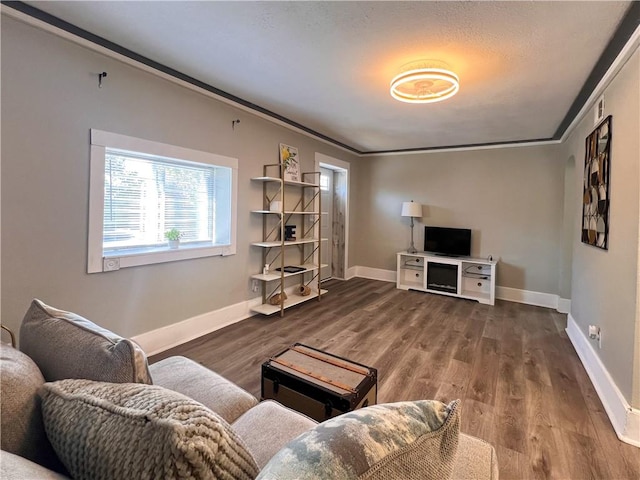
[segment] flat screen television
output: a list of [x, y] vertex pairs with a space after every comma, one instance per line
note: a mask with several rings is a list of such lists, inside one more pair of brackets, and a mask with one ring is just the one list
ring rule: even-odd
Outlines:
[[424, 245], [424, 251], [446, 256], [470, 256], [471, 252], [471, 229], [425, 226]]

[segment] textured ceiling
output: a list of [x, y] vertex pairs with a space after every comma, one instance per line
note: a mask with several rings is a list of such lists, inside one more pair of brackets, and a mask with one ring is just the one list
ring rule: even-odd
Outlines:
[[[632, 2], [593, 1], [583, 2], [157, 2], [110, 2], [59, 1], [25, 3], [148, 58], [275, 113], [359, 151], [383, 151], [546, 139], [553, 137]], [[449, 100], [433, 104], [414, 105], [398, 102], [389, 95], [389, 82], [407, 62], [422, 59], [445, 61], [460, 78], [460, 92]]]

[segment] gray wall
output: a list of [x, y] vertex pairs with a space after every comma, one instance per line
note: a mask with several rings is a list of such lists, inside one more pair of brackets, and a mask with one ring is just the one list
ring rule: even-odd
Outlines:
[[576, 163], [574, 183], [576, 193], [573, 199], [574, 217], [573, 261], [571, 297], [571, 314], [586, 336], [589, 324], [600, 325], [603, 335], [602, 350], [593, 342], [594, 348], [620, 390], [629, 403], [636, 408], [640, 407], [640, 368], [637, 351], [640, 350], [638, 317], [638, 241], [640, 214], [639, 206], [640, 198], [640, 52], [636, 51], [632, 58], [618, 74], [605, 91], [605, 116], [612, 115], [612, 140], [610, 182], [611, 201], [609, 247], [607, 251], [581, 243], [579, 232], [581, 226], [584, 158], [585, 152], [584, 145], [585, 139], [595, 128], [593, 111], [588, 113], [564, 145], [566, 159], [573, 155]]
[[366, 173], [357, 178], [359, 197], [355, 207], [358, 236], [361, 240], [353, 264], [395, 270], [395, 252], [408, 248], [410, 240], [409, 219], [400, 217], [401, 202], [412, 200], [424, 204], [424, 218], [415, 226], [415, 246], [422, 251], [424, 225], [472, 228], [472, 255], [484, 258], [490, 255], [499, 260], [497, 285], [558, 295], [558, 265], [561, 254], [564, 170], [560, 146], [549, 146], [506, 148], [463, 152], [433, 153], [399, 156], [383, 156], [370, 159]]
[[[277, 162], [279, 142], [298, 146], [304, 170], [312, 170], [316, 151], [348, 162], [354, 159], [348, 153], [282, 127], [2, 15], [2, 261], [2, 322], [16, 330], [32, 298], [36, 297], [59, 308], [75, 311], [122, 335], [132, 336], [252, 298], [248, 274], [261, 271], [260, 249], [248, 245], [262, 236], [261, 218], [248, 212], [262, 205], [262, 187], [249, 179], [262, 174], [262, 164]], [[89, 160], [89, 128], [94, 128], [239, 158], [238, 246], [236, 255], [159, 264], [91, 275], [86, 273]], [[97, 72], [108, 71], [102, 90], [98, 88]], [[233, 119], [242, 119], [235, 131], [230, 127]]]
[[[261, 203], [261, 188], [248, 180], [262, 172], [262, 164], [276, 161], [278, 142], [298, 146], [305, 170], [311, 168], [316, 151], [351, 163], [350, 264], [395, 270], [395, 252], [409, 246], [408, 220], [400, 217], [400, 203], [412, 199], [426, 205], [425, 216], [416, 228], [416, 244], [420, 249], [423, 224], [461, 226], [473, 228], [473, 255], [499, 257], [498, 285], [563, 295], [571, 289], [572, 314], [584, 332], [590, 322], [603, 326], [604, 348], [597, 352], [627, 399], [636, 407], [640, 406], [640, 376], [640, 356], [638, 352], [637, 299], [640, 101], [638, 95], [640, 62], [638, 52], [607, 90], [607, 114], [613, 114], [611, 245], [607, 253], [578, 242], [584, 137], [594, 128], [589, 114], [564, 146], [514, 148], [359, 159], [343, 151], [278, 126], [257, 117], [3, 16], [2, 21], [2, 270], [2, 322], [16, 329], [31, 299], [37, 297], [56, 306], [77, 312], [123, 335], [132, 336], [251, 298], [248, 275], [261, 269], [260, 252], [248, 244], [261, 236], [261, 219], [248, 212]], [[89, 140], [90, 127], [240, 158], [237, 255], [160, 264], [92, 275], [86, 274]], [[571, 278], [558, 270], [573, 255]], [[97, 72], [109, 72], [103, 89], [97, 89]], [[565, 182], [573, 179], [573, 193], [564, 198]], [[233, 132], [230, 122], [239, 117], [242, 123]], [[574, 156], [576, 168], [567, 168], [567, 159]]]

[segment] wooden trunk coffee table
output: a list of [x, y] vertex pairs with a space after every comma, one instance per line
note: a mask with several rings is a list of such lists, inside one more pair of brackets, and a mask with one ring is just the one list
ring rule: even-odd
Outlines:
[[377, 370], [372, 368], [306, 345], [296, 343], [268, 360], [262, 364], [261, 396], [263, 400], [272, 399], [312, 418], [319, 422], [358, 408], [376, 404], [377, 400]]

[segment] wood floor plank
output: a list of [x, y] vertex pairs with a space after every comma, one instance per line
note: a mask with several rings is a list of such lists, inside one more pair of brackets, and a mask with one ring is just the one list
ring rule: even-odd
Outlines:
[[501, 479], [549, 479], [578, 480], [587, 479], [640, 480], [640, 449], [619, 441], [599, 399], [566, 334], [566, 316], [549, 309], [499, 300], [492, 306], [445, 296], [395, 289], [392, 283], [356, 278], [347, 281], [332, 280], [322, 285], [330, 292], [319, 301], [307, 302], [287, 310], [285, 317], [252, 317], [154, 356], [149, 361], [154, 362], [171, 355], [184, 355], [225, 376], [256, 396], [260, 396], [260, 364], [297, 341], [378, 369], [379, 403], [428, 398], [447, 402], [459, 398], [461, 402], [461, 431], [486, 440], [496, 447]]
[[496, 421], [494, 411], [494, 407], [471, 399], [467, 397], [462, 401], [461, 418], [461, 423], [460, 430], [465, 433], [485, 440], [497, 446], [495, 433]]
[[582, 479], [613, 479], [607, 459], [602, 456], [600, 451], [598, 442], [593, 438], [570, 431], [555, 429], [554, 434], [556, 442], [556, 446], [561, 454], [565, 457], [568, 465], [568, 472], [569, 478]]
[[554, 398], [557, 403], [557, 407], [553, 412], [555, 415], [554, 421], [562, 430], [571, 431], [588, 437], [595, 438], [596, 434], [587, 409], [586, 403], [574, 375], [573, 370], [570, 365], [566, 360], [564, 355], [558, 355], [552, 352], [548, 354], [549, 368]]
[[566, 465], [566, 460], [562, 457], [557, 455], [557, 450], [553, 433], [553, 428], [549, 425], [537, 423], [529, 424], [527, 435], [527, 446], [528, 470], [532, 473], [532, 478], [539, 479], [566, 479], [570, 478]]
[[467, 397], [489, 405], [494, 405], [498, 378], [499, 366], [498, 344], [496, 340], [484, 337], [479, 341], [479, 350], [475, 358], [473, 372]]
[[438, 390], [433, 398], [446, 403], [456, 399], [462, 399], [466, 397], [466, 393], [472, 372], [472, 365], [452, 358], [440, 384]]
[[527, 478], [536, 478], [531, 476], [527, 469], [527, 459], [523, 454], [509, 449], [501, 445], [496, 445], [496, 450], [499, 466], [499, 476], [500, 480], [521, 480]]

